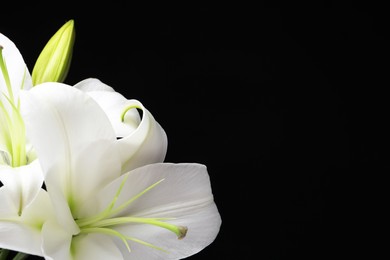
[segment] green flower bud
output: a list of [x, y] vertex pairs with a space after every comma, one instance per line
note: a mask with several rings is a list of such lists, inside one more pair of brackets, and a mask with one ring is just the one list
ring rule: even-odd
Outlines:
[[65, 23], [50, 39], [40, 54], [36, 62], [32, 72], [32, 78], [34, 86], [45, 82], [63, 82], [67, 76], [70, 66], [75, 38], [74, 22], [73, 19]]

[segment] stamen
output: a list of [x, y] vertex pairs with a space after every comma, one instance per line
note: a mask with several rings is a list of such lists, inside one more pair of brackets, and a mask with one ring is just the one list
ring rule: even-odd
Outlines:
[[97, 222], [115, 214], [120, 212], [121, 211], [137, 199], [151, 189], [164, 180], [164, 179], [161, 180], [151, 185], [141, 192], [133, 197], [132, 198], [115, 209], [113, 209], [114, 206], [126, 182], [129, 175], [126, 175], [122, 181], [114, 197], [110, 203], [105, 210], [104, 210], [99, 214], [95, 216], [89, 218], [85, 218], [77, 219], [76, 222], [80, 228], [84, 227]]
[[156, 226], [167, 229], [168, 230], [176, 234], [179, 240], [185, 237], [188, 229], [187, 227], [181, 226], [176, 225], [162, 221], [161, 222], [159, 218], [153, 218], [131, 217], [119, 217], [117, 218], [105, 219], [91, 225], [91, 227], [104, 227], [118, 225], [123, 224], [134, 223], [147, 224]]
[[168, 251], [160, 247], [158, 247], [152, 244], [146, 242], [139, 239], [138, 239], [131, 237], [127, 237], [127, 239], [149, 247], [162, 251], [168, 253]]
[[129, 245], [127, 241], [127, 237], [115, 230], [107, 228], [84, 228], [86, 229], [82, 229], [79, 234], [84, 233], [101, 233], [112, 236], [116, 236], [116, 237], [120, 238], [125, 245], [129, 252], [131, 252], [130, 246]]
[[161, 183], [165, 179], [162, 179], [151, 185], [135, 196], [133, 197], [129, 200], [118, 207], [114, 210], [112, 211], [110, 215], [113, 215], [121, 211], [137, 199], [156, 186]]
[[13, 91], [12, 92], [11, 84], [8, 72], [5, 61], [4, 61], [2, 53], [3, 47], [1, 47], [0, 50], [0, 68], [2, 72], [7, 89], [8, 93], [9, 96], [11, 100], [14, 100]]
[[127, 174], [123, 179], [113, 199], [109, 205], [108, 206], [107, 210], [110, 212], [112, 211], [113, 207], [114, 207], [117, 200], [118, 199], [121, 192], [129, 176], [129, 174]]
[[[0, 121], [3, 128], [2, 135], [3, 135], [2, 140], [3, 141], [8, 153], [11, 153], [12, 151], [12, 141], [11, 137], [12, 133], [11, 128], [12, 122], [4, 105], [1, 101], [0, 104]], [[10, 161], [9, 165], [13, 164], [12, 163], [12, 154], [10, 154], [9, 163]]]
[[128, 240], [166, 252], [165, 250], [152, 244], [133, 237], [126, 236], [113, 228], [115, 226], [132, 223], [151, 225], [163, 228], [176, 234], [177, 238], [181, 239], [186, 236], [188, 228], [184, 226], [181, 226], [166, 222], [167, 221], [173, 218], [148, 218], [127, 216], [123, 217], [117, 217], [109, 218], [112, 216], [126, 209], [130, 204], [163, 181], [164, 179], [159, 180], [117, 207], [114, 208], [117, 201], [126, 183], [129, 173], [123, 179], [113, 198], [106, 208], [100, 213], [92, 217], [77, 219], [75, 220], [80, 229], [80, 233], [102, 233], [120, 238], [130, 252], [130, 247], [128, 243]]
[[129, 175], [126, 175], [122, 181], [114, 197], [107, 207], [99, 214], [95, 216], [89, 218], [85, 218], [77, 219], [76, 221], [77, 225], [81, 228], [89, 225], [103, 219], [107, 217], [111, 214], [113, 208], [126, 182]]
[[[15, 101], [10, 79], [5, 60], [2, 53], [4, 47], [0, 46], [0, 69], [6, 86], [6, 90], [9, 94], [3, 93], [3, 97], [0, 97], [0, 121], [6, 131], [2, 131], [1, 141], [4, 142], [6, 148], [9, 155], [9, 166], [16, 167], [27, 164], [26, 147], [25, 126], [19, 110], [20, 106], [20, 102], [19, 98], [15, 106]], [[4, 100], [8, 103], [7, 105], [2, 101]], [[22, 86], [23, 86], [24, 79], [23, 77]], [[26, 73], [26, 70], [23, 72]]]
[[[23, 120], [18, 110], [13, 103], [11, 99], [4, 94], [5, 99], [7, 100], [11, 108], [12, 112], [12, 116], [10, 118], [9, 113], [5, 107], [3, 103], [0, 103], [0, 109], [4, 114], [7, 122], [8, 130], [5, 134], [7, 135], [6, 141], [8, 141], [6, 145], [11, 153], [12, 160], [11, 164], [14, 168], [22, 165], [26, 165], [27, 161], [26, 153], [25, 132], [25, 128]], [[14, 121], [10, 119], [16, 119]]]

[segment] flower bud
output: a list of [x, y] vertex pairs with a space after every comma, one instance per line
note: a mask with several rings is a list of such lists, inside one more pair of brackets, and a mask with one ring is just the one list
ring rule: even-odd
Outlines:
[[70, 66], [75, 38], [74, 22], [73, 19], [66, 22], [49, 40], [40, 54], [36, 62], [32, 72], [32, 78], [34, 86], [45, 82], [63, 82], [67, 76]]

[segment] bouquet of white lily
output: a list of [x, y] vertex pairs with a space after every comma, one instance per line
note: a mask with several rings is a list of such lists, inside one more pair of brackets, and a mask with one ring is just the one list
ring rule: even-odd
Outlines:
[[165, 131], [139, 100], [128, 99], [96, 78], [88, 78], [71, 87], [64, 82], [69, 70], [75, 38], [74, 20], [69, 20], [51, 38], [39, 56], [31, 75], [18, 49], [10, 39], [0, 33], [0, 239], [0, 259], [23, 259], [30, 256], [37, 256], [48, 259], [182, 259], [197, 253], [213, 242], [220, 230], [221, 218], [213, 198], [209, 176], [205, 165], [194, 163], [164, 163], [167, 149], [167, 137]]

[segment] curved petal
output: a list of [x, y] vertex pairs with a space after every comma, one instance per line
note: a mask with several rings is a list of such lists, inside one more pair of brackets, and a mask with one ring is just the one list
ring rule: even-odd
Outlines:
[[90, 91], [86, 92], [101, 106], [101, 108], [105, 111], [116, 133], [116, 136], [121, 138], [130, 134], [137, 128], [141, 120], [138, 112], [136, 109], [132, 109], [127, 112], [125, 116], [124, 121], [121, 120], [121, 115], [125, 107], [127, 106], [128, 100], [121, 95], [117, 92], [101, 91]]
[[[26, 90], [32, 88], [32, 79], [29, 71], [20, 52], [13, 42], [9, 38], [4, 35], [0, 33], [0, 44], [3, 48], [2, 52], [4, 61], [5, 61], [10, 80], [11, 85], [14, 97], [15, 97], [14, 101], [16, 101], [21, 88]], [[6, 88], [4, 76], [0, 69], [0, 92], [8, 93], [9, 94]]]
[[143, 116], [141, 121], [137, 129], [129, 135], [122, 138], [118, 142], [122, 160], [122, 172], [126, 172], [144, 165], [163, 162], [165, 158], [167, 150], [167, 137], [165, 132], [159, 123], [154, 118], [150, 112], [142, 105], [142, 103], [136, 100], [128, 100], [127, 106], [131, 107], [135, 107], [142, 110]]
[[86, 79], [81, 81], [74, 85], [74, 87], [83, 91], [83, 92], [94, 91], [109, 91], [113, 92], [115, 91], [113, 88], [102, 82], [98, 79], [94, 78], [88, 78]]
[[38, 159], [27, 165], [19, 167], [0, 166], [0, 181], [4, 184], [13, 200], [13, 201], [16, 206], [18, 215], [21, 215], [25, 207], [29, 205], [33, 200], [37, 194], [41, 189], [43, 182], [43, 174]]
[[115, 134], [109, 121], [104, 113], [95, 101], [83, 92], [67, 85], [60, 83], [44, 83], [31, 90], [21, 93], [22, 113], [24, 117], [28, 136], [35, 149], [45, 175], [45, 182], [58, 214], [59, 222], [68, 228], [72, 227], [74, 233], [80, 231], [73, 220], [84, 201], [95, 193], [99, 188], [120, 175], [120, 157], [115, 155], [117, 151]]
[[15, 211], [12, 197], [10, 197], [10, 193], [3, 186], [0, 190], [0, 200], [2, 203], [0, 213], [0, 248], [4, 248], [29, 254], [42, 256], [41, 245], [42, 238], [40, 229], [44, 222], [54, 216], [49, 198], [46, 191], [41, 189], [40, 191], [33, 201], [25, 210], [22, 217], [20, 217], [14, 214]]
[[[154, 118], [150, 112], [144, 107], [142, 103], [137, 100], [132, 99], [128, 100], [122, 95], [109, 86], [97, 79], [93, 78], [89, 78], [78, 83], [75, 87], [88, 93], [103, 109], [109, 118], [116, 132], [117, 137], [121, 138], [118, 142], [123, 165], [122, 170], [123, 173], [144, 165], [154, 163], [163, 162], [165, 158], [167, 150], [167, 137], [165, 132], [159, 123]], [[140, 122], [138, 109], [142, 110], [143, 116]], [[123, 115], [127, 109], [127, 112]]]
[[[178, 164], [160, 163], [145, 166], [134, 170], [117, 179], [98, 194], [101, 204], [101, 209], [105, 208], [115, 195], [124, 177], [129, 176], [115, 205], [119, 205], [136, 196], [155, 183], [162, 181], [130, 204], [127, 209], [118, 214], [118, 216], [130, 216], [160, 218], [175, 218], [168, 222], [188, 227], [187, 237], [180, 240], [172, 233], [164, 229], [148, 225], [123, 225], [113, 228], [128, 236], [143, 240], [154, 245], [169, 250], [169, 254], [163, 251], [155, 250], [144, 246], [139, 250], [147, 250], [141, 253], [150, 252], [150, 259], [158, 259], [162, 257], [169, 259], [177, 259], [189, 256], [198, 252], [211, 243], [216, 237], [219, 232], [221, 221], [220, 215], [213, 199], [209, 177], [205, 166], [193, 163]], [[137, 255], [134, 249], [131, 255]], [[131, 245], [131, 247], [139, 245]]]

